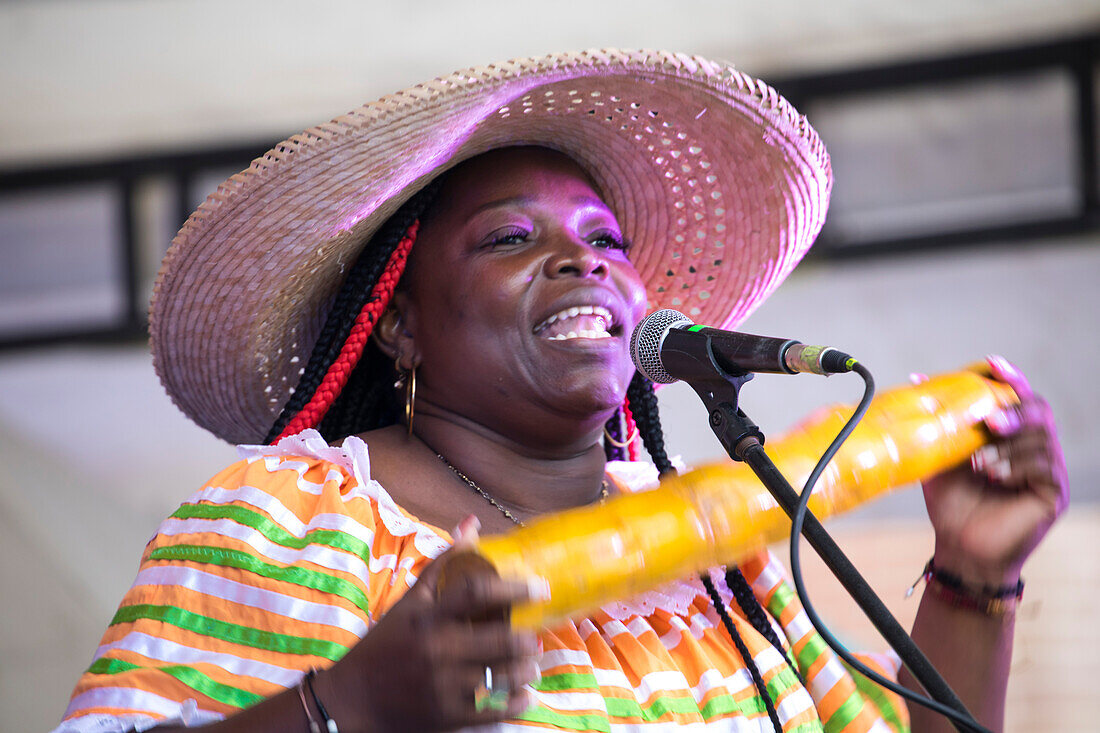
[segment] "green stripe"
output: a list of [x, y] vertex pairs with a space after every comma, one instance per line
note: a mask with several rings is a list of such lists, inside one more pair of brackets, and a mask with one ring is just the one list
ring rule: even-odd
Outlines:
[[700, 711], [704, 718], [708, 720], [738, 711], [747, 718], [762, 714], [766, 709], [760, 696], [754, 692], [753, 696], [738, 701], [732, 696], [727, 694], [719, 696], [706, 703]]
[[364, 559], [370, 559], [370, 548], [366, 543], [351, 535], [340, 531], [324, 529], [313, 529], [300, 538], [289, 532], [277, 523], [257, 512], [235, 505], [185, 504], [172, 514], [172, 518], [185, 519], [194, 518], [212, 520], [227, 519], [256, 530], [273, 543], [293, 549], [301, 549], [311, 544], [322, 545], [345, 551]]
[[911, 728], [903, 721], [893, 698], [887, 695], [884, 689], [877, 684], [869, 680], [861, 674], [855, 673], [844, 663], [861, 694], [870, 699], [880, 713], [882, 718], [891, 728], [899, 733], [908, 733]]
[[816, 631], [812, 631], [807, 635], [805, 643], [797, 655], [797, 665], [804, 674], [810, 667], [828, 648], [824, 641]]
[[198, 634], [249, 647], [288, 654], [319, 656], [336, 662], [347, 653], [349, 648], [334, 642], [306, 637], [298, 637], [270, 632], [227, 622], [171, 606], [136, 604], [120, 607], [110, 624], [131, 623], [138, 620], [145, 619], [166, 623]]
[[609, 716], [620, 718], [640, 718], [645, 722], [653, 722], [670, 713], [689, 714], [700, 714], [697, 704], [688, 692], [688, 697], [678, 696], [659, 696], [644, 708], [634, 699], [611, 697], [604, 697]]
[[[765, 705], [761, 697], [755, 692], [751, 696], [739, 701], [729, 694], [718, 694], [700, 708], [691, 695], [678, 696], [670, 694], [658, 697], [645, 708], [634, 699], [602, 696], [610, 718], [636, 718], [648, 722], [652, 722], [670, 713], [687, 714], [699, 714], [707, 721], [738, 712], [746, 717], [757, 717], [765, 713]], [[543, 677], [536, 688], [544, 692], [580, 692], [589, 691], [599, 693], [599, 686], [593, 674], [567, 672]], [[775, 699], [785, 692], [798, 686], [796, 677], [790, 669], [784, 667], [775, 674], [767, 685], [768, 692]], [[577, 727], [577, 716], [567, 716], [559, 721], [557, 713], [549, 710], [533, 709], [531, 713], [537, 717], [521, 716], [526, 721], [549, 723], [576, 730], [585, 730]], [[805, 730], [821, 730], [820, 725], [815, 722]]]
[[555, 726], [560, 729], [579, 731], [598, 731], [602, 733], [610, 733], [610, 724], [608, 719], [599, 714], [564, 714], [539, 706], [533, 706], [522, 713], [515, 719]]
[[776, 588], [772, 596], [767, 605], [767, 609], [772, 616], [778, 620], [781, 616], [783, 612], [796, 596], [793, 590], [785, 581], [781, 581]]
[[[775, 701], [792, 689], [801, 688], [801, 684], [790, 667], [783, 665], [776, 672], [772, 677], [770, 681], [766, 682], [765, 686], [770, 697]], [[764, 670], [761, 670], [761, 675], [765, 674]]]
[[177, 545], [159, 548], [150, 553], [150, 560], [180, 560], [238, 568], [274, 580], [291, 583], [341, 597], [354, 604], [369, 616], [369, 602], [364, 592], [351, 582], [328, 574], [295, 566], [279, 566], [264, 562], [249, 553], [237, 550], [194, 545]]
[[854, 691], [835, 712], [829, 719], [824, 721], [825, 729], [830, 733], [836, 731], [840, 731], [848, 725], [859, 715], [863, 708], [863, 699], [858, 691]]
[[577, 691], [599, 691], [599, 686], [594, 675], [590, 673], [580, 673], [567, 672], [543, 676], [536, 689], [546, 692]]
[[[190, 667], [182, 665], [169, 665], [161, 667], [146, 667], [170, 675], [192, 689], [218, 702], [238, 708], [244, 708], [255, 704], [263, 700], [263, 696], [218, 682]], [[88, 672], [92, 674], [108, 674], [112, 675], [143, 668], [138, 665], [115, 659], [100, 658], [89, 667]]]

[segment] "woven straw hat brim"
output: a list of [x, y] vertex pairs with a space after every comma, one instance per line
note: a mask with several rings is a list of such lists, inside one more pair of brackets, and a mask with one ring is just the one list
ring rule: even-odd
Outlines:
[[292, 393], [345, 273], [378, 227], [419, 188], [459, 162], [494, 148], [527, 144], [559, 149], [587, 170], [633, 242], [632, 260], [648, 286], [649, 308], [675, 308], [702, 323], [730, 329], [743, 320], [778, 286], [809, 248], [823, 223], [832, 179], [826, 150], [807, 122], [770, 87], [722, 64], [668, 52], [604, 50], [558, 54], [469, 69], [394, 94], [288, 139], [221, 185], [191, 216], [174, 239], [158, 277], [151, 306], [150, 333], [155, 367], [173, 401], [196, 423], [232, 443], [260, 443]]

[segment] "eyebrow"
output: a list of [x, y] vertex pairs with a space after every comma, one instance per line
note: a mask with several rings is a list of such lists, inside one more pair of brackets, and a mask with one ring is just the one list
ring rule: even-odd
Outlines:
[[[473, 216], [484, 211], [514, 205], [529, 205], [535, 201], [535, 197], [530, 195], [518, 195], [488, 202], [477, 207], [472, 213]], [[598, 197], [584, 194], [580, 194], [571, 198], [570, 202], [577, 205], [586, 205], [596, 207], [610, 211], [610, 207]]]

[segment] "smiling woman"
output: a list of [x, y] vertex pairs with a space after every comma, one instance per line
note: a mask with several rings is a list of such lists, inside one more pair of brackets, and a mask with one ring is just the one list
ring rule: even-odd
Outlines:
[[[509, 607], [547, 589], [501, 579], [470, 558], [477, 533], [502, 533], [532, 518], [646, 489], [670, 471], [652, 385], [633, 370], [628, 334], [648, 310], [669, 305], [728, 328], [741, 320], [779, 284], [810, 246], [823, 220], [831, 178], [826, 152], [809, 125], [766, 85], [704, 59], [663, 53], [606, 51], [523, 60], [461, 73], [394, 95], [290, 139], [222, 186], [185, 224], [164, 262], [150, 326], [157, 369], [177, 405], [198, 423], [241, 446], [242, 460], [216, 476], [161, 525], [58, 731], [98, 731], [208, 723], [225, 730], [440, 731], [483, 725], [495, 730], [903, 730], [909, 721], [900, 700], [851, 676], [809, 627], [777, 564], [765, 554], [584, 613], [536, 635], [509, 626]], [[944, 599], [988, 595], [1018, 581], [1019, 566], [1064, 504], [1065, 478], [1048, 412], [1009, 366], [997, 363], [998, 374], [1024, 397], [1019, 413], [998, 416], [1002, 460], [930, 481], [927, 502], [938, 533], [935, 565], [956, 594], [926, 596], [923, 627], [936, 630], [936, 656], [986, 721], [996, 726], [1003, 697], [1013, 602], [962, 609]], [[977, 508], [992, 500], [1003, 522], [994, 528]], [[630, 461], [641, 441], [654, 464]], [[894, 663], [881, 657], [870, 664], [893, 674]]]

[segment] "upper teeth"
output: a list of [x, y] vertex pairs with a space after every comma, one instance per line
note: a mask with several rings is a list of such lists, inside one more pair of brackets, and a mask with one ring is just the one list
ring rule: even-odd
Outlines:
[[537, 331], [542, 330], [549, 326], [559, 319], [563, 320], [581, 315], [595, 315], [603, 319], [605, 326], [611, 325], [613, 318], [611, 312], [606, 308], [599, 306], [576, 306], [561, 311], [551, 316], [542, 322], [535, 330]]

